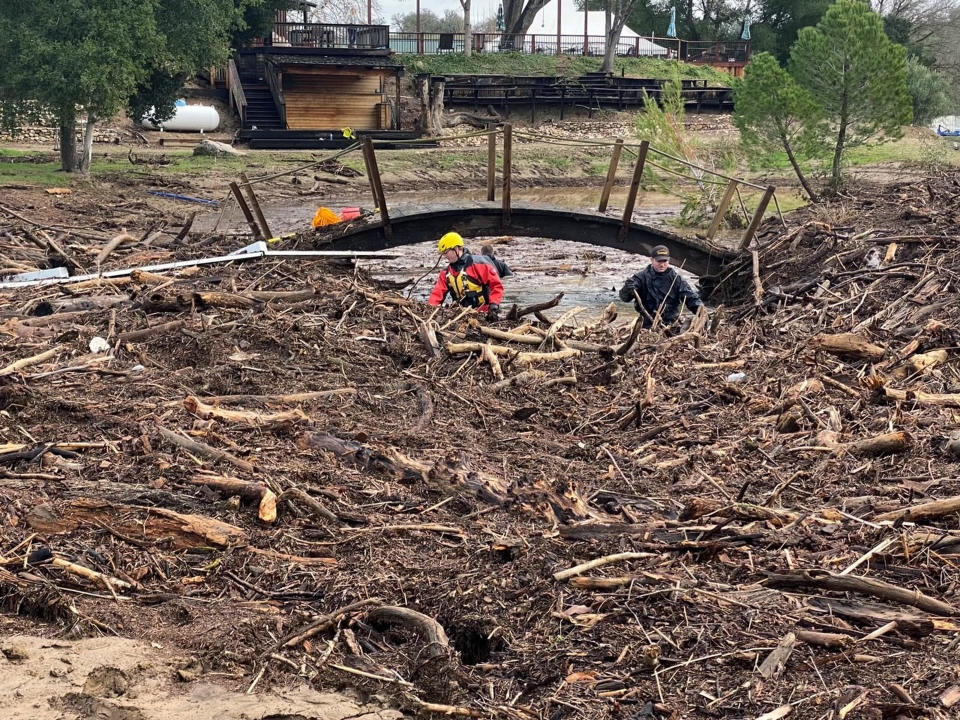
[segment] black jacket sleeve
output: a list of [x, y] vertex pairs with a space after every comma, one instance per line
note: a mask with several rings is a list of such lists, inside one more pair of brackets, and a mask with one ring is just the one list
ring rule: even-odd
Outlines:
[[639, 272], [626, 280], [623, 286], [619, 292], [619, 297], [622, 302], [636, 302], [636, 298], [634, 294], [634, 290], [640, 291], [643, 286], [643, 280]]
[[695, 312], [704, 305], [698, 294], [691, 286], [687, 280], [681, 276], [678, 276], [680, 297], [689, 311]]

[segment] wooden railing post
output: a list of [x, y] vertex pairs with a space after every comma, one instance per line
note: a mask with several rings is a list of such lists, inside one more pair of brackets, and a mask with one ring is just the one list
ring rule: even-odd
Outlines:
[[606, 211], [609, 198], [615, 180], [616, 172], [622, 151], [624, 140], [618, 138], [615, 143], [606, 179], [599, 204], [598, 211], [602, 213]]
[[240, 188], [236, 182], [231, 182], [229, 186], [237, 201], [240, 208], [243, 213], [246, 220], [253, 233], [255, 239], [259, 240], [264, 239], [263, 232], [255, 220], [253, 215], [245, 200]]
[[623, 221], [619, 237], [621, 242], [626, 240], [633, 213], [637, 200], [640, 184], [649, 147], [649, 141], [645, 140], [641, 142], [636, 163], [634, 167], [631, 183], [627, 199], [624, 208]]
[[749, 226], [741, 239], [739, 247], [741, 250], [747, 248], [750, 242], [753, 238], [762, 220], [767, 207], [775, 192], [776, 188], [772, 185], [767, 187], [761, 199], [757, 209]]
[[511, 195], [512, 153], [512, 125], [508, 123], [503, 126], [503, 178], [502, 201], [503, 212], [502, 217], [502, 224], [508, 227], [511, 221]]
[[488, 133], [487, 186], [487, 201], [491, 202], [495, 200], [496, 156], [497, 131], [494, 127]]
[[384, 234], [387, 239], [392, 238], [392, 230], [380, 175], [371, 138], [364, 136], [362, 149], [364, 161], [374, 200], [379, 210]]
[[250, 203], [255, 213], [259, 225], [264, 238], [271, 238], [273, 235], [268, 225], [251, 184], [245, 173], [240, 172], [240, 176], [242, 183], [242, 187], [246, 192]]
[[717, 209], [716, 214], [706, 235], [707, 239], [713, 239], [719, 229], [729, 207], [733, 197], [736, 192], [738, 183], [731, 178]]

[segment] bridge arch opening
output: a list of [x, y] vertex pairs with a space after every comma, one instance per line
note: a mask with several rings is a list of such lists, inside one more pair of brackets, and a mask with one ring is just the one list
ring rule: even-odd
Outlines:
[[[504, 280], [505, 292], [503, 305], [528, 305], [550, 300], [561, 292], [565, 294], [558, 308], [585, 307], [584, 317], [598, 316], [613, 301], [622, 316], [632, 318], [635, 312], [631, 304], [619, 301], [618, 292], [627, 278], [649, 264], [649, 256], [617, 248], [600, 247], [580, 241], [532, 237], [491, 235], [465, 238], [466, 247], [474, 254], [479, 254], [483, 246], [489, 245], [496, 257], [506, 262], [515, 274]], [[396, 285], [400, 291], [414, 299], [426, 302], [440, 271], [446, 264], [437, 254], [436, 239], [413, 244], [394, 246], [392, 253], [400, 256], [394, 260], [366, 260], [359, 262], [374, 278]], [[699, 277], [683, 268], [683, 258], [676, 258], [674, 265], [693, 286], [697, 287]], [[411, 292], [412, 281], [420, 278]]]

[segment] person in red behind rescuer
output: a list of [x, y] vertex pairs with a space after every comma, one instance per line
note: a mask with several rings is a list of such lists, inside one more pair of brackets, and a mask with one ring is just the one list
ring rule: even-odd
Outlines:
[[504, 287], [496, 268], [491, 259], [484, 255], [476, 256], [466, 251], [462, 236], [455, 232], [449, 232], [439, 239], [438, 250], [449, 265], [441, 271], [428, 301], [430, 305], [441, 305], [449, 293], [455, 302], [463, 306], [476, 308], [494, 319], [498, 317], [500, 304], [503, 298]]

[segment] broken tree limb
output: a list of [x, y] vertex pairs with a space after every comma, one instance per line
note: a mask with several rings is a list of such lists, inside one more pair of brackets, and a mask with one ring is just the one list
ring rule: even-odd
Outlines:
[[488, 364], [495, 379], [498, 381], [504, 380], [504, 375], [498, 359], [495, 353], [493, 352], [489, 343], [485, 343], [481, 346], [482, 348], [481, 355]]
[[914, 522], [938, 518], [955, 513], [960, 511], [960, 496], [956, 496], [909, 507], [901, 510], [883, 513], [874, 517], [874, 521], [897, 521]]
[[814, 569], [785, 574], [770, 574], [763, 584], [769, 587], [780, 588], [814, 588], [847, 592], [855, 592], [885, 599], [916, 607], [931, 613], [952, 617], [960, 616], [960, 609], [947, 603], [914, 590], [908, 590], [873, 578], [844, 576], [827, 571]]
[[91, 580], [100, 584], [112, 591], [116, 589], [128, 589], [134, 587], [131, 583], [115, 578], [109, 576], [81, 565], [71, 562], [59, 557], [54, 557], [51, 562], [52, 565], [59, 567], [74, 575]]
[[262, 521], [270, 523], [275, 522], [278, 498], [266, 485], [228, 476], [219, 475], [215, 476], [201, 475], [194, 475], [189, 480], [192, 484], [203, 485], [225, 495], [234, 495], [258, 502], [258, 516]]
[[168, 540], [177, 548], [199, 547], [211, 545], [230, 547], [246, 545], [247, 535], [241, 528], [201, 515], [180, 513], [163, 508], [110, 503], [106, 501], [87, 499], [79, 499], [60, 506], [59, 511], [50, 505], [40, 505], [33, 508], [27, 516], [27, 522], [38, 532], [56, 534], [73, 532], [82, 527], [98, 527], [104, 524], [138, 540]]
[[318, 616], [308, 624], [285, 636], [267, 651], [262, 654], [267, 655], [284, 647], [293, 647], [316, 634], [328, 628], [340, 617], [372, 604], [380, 602], [379, 598], [367, 598], [340, 608], [330, 613]]
[[367, 620], [372, 623], [399, 624], [415, 629], [427, 641], [423, 653], [429, 659], [450, 656], [450, 649], [448, 637], [442, 625], [434, 619], [420, 612], [403, 607], [393, 606], [380, 606], [367, 612]]
[[507, 320], [514, 321], [526, 315], [536, 313], [554, 307], [559, 304], [565, 294], [562, 292], [550, 300], [520, 308], [514, 304], [507, 315]]
[[41, 363], [57, 355], [62, 348], [58, 346], [36, 355], [20, 359], [0, 369], [0, 377], [12, 374], [25, 367]]
[[839, 442], [839, 433], [833, 430], [822, 430], [817, 436], [817, 441], [822, 447], [830, 449], [837, 453], [845, 452], [856, 456], [873, 457], [899, 453], [907, 451], [913, 447], [914, 443], [913, 437], [906, 430], [883, 434], [850, 442]]
[[553, 576], [555, 580], [565, 580], [592, 569], [613, 563], [627, 560], [644, 559], [654, 557], [660, 557], [659, 553], [641, 552], [624, 552], [600, 557], [560, 571], [555, 572]]
[[354, 386], [330, 390], [283, 394], [246, 394], [211, 396], [200, 399], [204, 403], [212, 404], [229, 403], [261, 403], [292, 404], [307, 403], [328, 398], [355, 396], [358, 391]]
[[297, 488], [288, 488], [281, 493], [277, 498], [277, 503], [293, 498], [305, 505], [317, 516], [324, 519], [339, 525], [340, 520], [337, 515], [324, 506], [321, 502], [301, 489]]
[[489, 388], [495, 392], [514, 385], [530, 385], [538, 381], [546, 379], [548, 375], [545, 371], [539, 370], [527, 370], [490, 385]]
[[121, 333], [116, 338], [122, 343], [132, 343], [141, 342], [158, 335], [165, 335], [177, 331], [188, 324], [186, 320], [181, 319], [165, 323], [154, 325], [138, 330]]
[[483, 353], [483, 348], [488, 347], [493, 354], [515, 358], [515, 362], [522, 364], [532, 364], [560, 360], [581, 356], [581, 351], [571, 348], [564, 348], [560, 350], [551, 352], [521, 352], [505, 346], [487, 344], [476, 342], [456, 342], [450, 341], [445, 346], [447, 351], [451, 354], [460, 354], [472, 352]]
[[852, 333], [842, 333], [838, 334], [818, 334], [811, 341], [811, 345], [815, 348], [835, 355], [876, 360], [882, 359], [886, 352], [885, 348], [870, 342], [862, 336]]
[[247, 472], [254, 472], [254, 465], [227, 452], [213, 447], [158, 426], [158, 431], [163, 438], [195, 455], [211, 461], [222, 461], [227, 462]]
[[883, 387], [883, 393], [885, 397], [898, 401], [910, 402], [921, 405], [960, 407], [960, 393], [948, 394], [934, 394], [916, 390], [905, 390]]
[[853, 636], [843, 634], [814, 631], [798, 630], [796, 633], [796, 639], [808, 645], [812, 645], [836, 649], [844, 649], [856, 644], [857, 640]]
[[779, 676], [783, 671], [792, 653], [796, 643], [796, 635], [791, 632], [783, 636], [775, 649], [770, 652], [758, 669], [758, 672], [763, 678], [768, 680]]
[[309, 418], [299, 409], [275, 413], [260, 413], [252, 411], [234, 410], [228, 410], [204, 403], [194, 396], [189, 396], [182, 401], [185, 409], [203, 419], [213, 419], [223, 423], [259, 428], [272, 428], [309, 422]]

